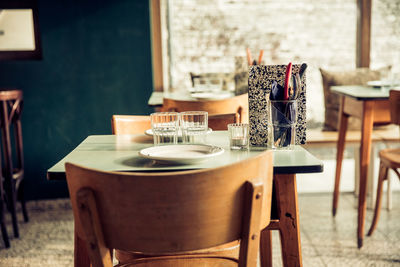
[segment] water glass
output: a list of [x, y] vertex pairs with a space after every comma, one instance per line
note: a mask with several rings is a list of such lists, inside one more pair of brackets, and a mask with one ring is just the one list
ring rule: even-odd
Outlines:
[[151, 120], [151, 124], [153, 135], [154, 145], [162, 145], [177, 144], [178, 137], [179, 123], [179, 113], [175, 112], [157, 112], [150, 115]]
[[206, 91], [207, 87], [207, 82], [204, 78], [200, 77], [194, 77], [193, 80], [193, 88], [195, 92], [201, 92]]
[[208, 129], [208, 112], [202, 111], [188, 111], [186, 112], [181, 112], [180, 117], [182, 136], [182, 140], [184, 144], [206, 144], [206, 137]]
[[295, 144], [296, 130], [297, 119], [298, 113], [297, 104], [297, 100], [271, 100], [269, 103], [269, 125], [267, 126], [271, 128], [270, 134], [271, 133], [272, 144], [272, 148], [279, 149], [293, 149]]
[[248, 149], [249, 145], [249, 126], [248, 124], [238, 123], [234, 123], [232, 124], [228, 124], [228, 130], [230, 141], [230, 148], [234, 150]]

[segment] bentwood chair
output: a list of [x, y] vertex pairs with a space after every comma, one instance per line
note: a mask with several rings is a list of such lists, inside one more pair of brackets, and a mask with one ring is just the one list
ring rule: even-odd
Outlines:
[[[380, 215], [381, 206], [381, 202], [383, 187], [383, 182], [388, 179], [388, 172], [391, 168], [397, 175], [400, 180], [400, 174], [398, 169], [400, 168], [400, 148], [389, 148], [379, 151], [380, 162], [380, 166], [379, 170], [377, 191], [376, 198], [376, 203], [372, 223], [367, 236], [371, 236], [376, 228]], [[391, 121], [395, 124], [400, 125], [400, 91], [391, 90], [389, 98], [391, 115]]]
[[[124, 266], [230, 266], [253, 267], [257, 266], [260, 231], [270, 223], [270, 213], [272, 182], [272, 151], [267, 151], [255, 157], [233, 164], [217, 168], [177, 172], [137, 173], [107, 172], [85, 168], [66, 162], [66, 176], [78, 234], [86, 242], [90, 260], [93, 266], [112, 266], [111, 249], [126, 251], [141, 251], [149, 257], [135, 260]], [[240, 239], [239, 258], [222, 257], [217, 255], [191, 254], [190, 252], [214, 247]]]
[[163, 111], [174, 111], [179, 112], [197, 110], [208, 111], [209, 115], [229, 113], [233, 113], [238, 114], [239, 118], [239, 122], [246, 123], [248, 122], [248, 93], [244, 94], [225, 99], [213, 100], [181, 100], [166, 98], [163, 99], [163, 105], [161, 109]]
[[[133, 134], [144, 133], [146, 130], [151, 128], [150, 116], [142, 115], [113, 115], [111, 121], [112, 133], [117, 135], [126, 134]], [[238, 114], [231, 113], [229, 114], [222, 114], [210, 115], [208, 118], [208, 125], [211, 129], [216, 130], [227, 130], [227, 125], [231, 123], [236, 123], [240, 120]]]
[[[24, 170], [23, 149], [22, 133], [21, 120], [21, 116], [23, 104], [23, 94], [21, 90], [6, 90], [0, 91], [1, 117], [1, 128], [3, 152], [3, 169], [5, 197], [7, 206], [11, 214], [14, 233], [14, 237], [19, 237], [18, 225], [16, 211], [16, 199], [20, 200], [22, 208], [23, 217], [25, 222], [29, 221], [25, 203], [23, 187]], [[15, 140], [14, 146], [12, 143], [11, 136], [13, 133]], [[13, 131], [11, 131], [10, 127], [13, 127]], [[13, 159], [15, 157], [15, 162]]]

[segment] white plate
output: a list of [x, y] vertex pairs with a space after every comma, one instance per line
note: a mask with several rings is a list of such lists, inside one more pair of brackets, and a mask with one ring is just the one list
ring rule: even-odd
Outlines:
[[[153, 134], [152, 129], [149, 129], [145, 131], [145, 134], [149, 136], [153, 136]], [[180, 138], [182, 137], [182, 133], [181, 130], [178, 130], [178, 137]], [[213, 131], [211, 130], [213, 129], [209, 128], [208, 127], [207, 134], [209, 134]]]
[[396, 86], [400, 85], [400, 81], [392, 80], [377, 80], [375, 81], [371, 81], [367, 82], [368, 87], [369, 86], [376, 87], [385, 87]]
[[167, 145], [163, 146], [155, 146], [143, 149], [139, 153], [140, 156], [146, 158], [155, 160], [160, 162], [171, 163], [190, 164], [200, 162], [221, 154], [224, 152], [224, 149], [216, 146], [206, 145]]
[[193, 93], [192, 92], [191, 97], [201, 100], [215, 100], [228, 98], [233, 96], [232, 93], [228, 92], [204, 92], [200, 93], [201, 92], [197, 93]]

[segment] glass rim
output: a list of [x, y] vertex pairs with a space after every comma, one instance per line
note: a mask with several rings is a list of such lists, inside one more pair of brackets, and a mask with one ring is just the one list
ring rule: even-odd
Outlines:
[[282, 128], [288, 127], [292, 127], [297, 126], [298, 122], [296, 121], [292, 121], [294, 122], [280, 123], [270, 122], [266, 124], [276, 127], [276, 126], [279, 127], [284, 127]]
[[247, 123], [232, 123], [227, 125], [229, 127], [249, 127], [249, 124]]
[[183, 111], [185, 112], [180, 112], [180, 114], [185, 115], [189, 115], [187, 114], [192, 115], [190, 114], [198, 115], [207, 114], [208, 116], [208, 112], [206, 111]]
[[298, 100], [296, 99], [292, 99], [290, 100], [268, 100], [271, 102], [285, 102], [289, 103], [294, 102], [298, 102]]
[[150, 116], [161, 115], [179, 115], [179, 112], [153, 112], [155, 113], [151, 113]]

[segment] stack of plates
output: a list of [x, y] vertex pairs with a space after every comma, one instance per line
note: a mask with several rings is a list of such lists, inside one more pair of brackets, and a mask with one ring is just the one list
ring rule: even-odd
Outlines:
[[229, 98], [233, 96], [234, 95], [230, 92], [200, 92], [196, 93], [192, 93], [191, 96], [192, 97], [201, 100], [215, 100]]
[[143, 149], [138, 153], [142, 157], [154, 160], [158, 162], [164, 163], [183, 164], [192, 164], [200, 162], [221, 154], [224, 152], [224, 149], [219, 147], [208, 145], [167, 145], [163, 146], [156, 146]]

